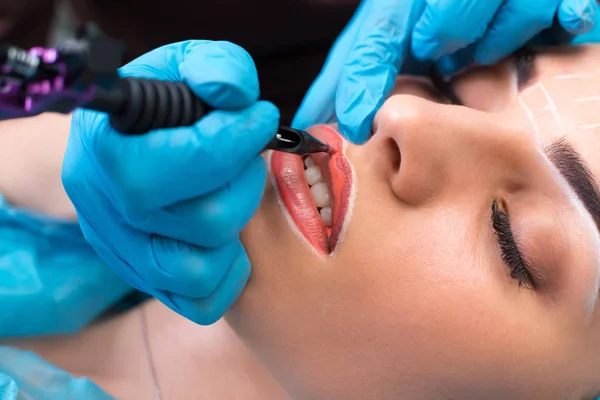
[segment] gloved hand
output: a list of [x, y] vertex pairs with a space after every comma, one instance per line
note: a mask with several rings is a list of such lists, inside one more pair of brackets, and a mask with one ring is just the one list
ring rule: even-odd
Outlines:
[[[438, 60], [472, 44], [473, 61], [482, 64], [493, 63], [521, 47], [536, 34], [552, 25], [555, 15], [566, 30], [575, 34], [585, 33], [593, 28], [598, 8], [597, 0], [539, 0], [534, 2], [518, 0], [364, 0], [355, 15], [335, 43], [320, 74], [308, 92], [293, 122], [293, 127], [303, 129], [315, 123], [327, 122], [335, 115], [342, 131], [349, 139], [357, 143], [363, 143], [368, 137], [375, 113], [389, 94], [410, 49], [417, 58]], [[449, 60], [441, 64], [444, 73], [451, 74], [461, 66]]]
[[103, 262], [85, 240], [77, 223], [64, 222], [13, 207], [0, 195], [0, 337], [7, 337], [49, 334], [66, 334], [76, 332], [133, 289], [128, 285]]
[[49, 363], [32, 352], [20, 350], [0, 345], [0, 400], [76, 400], [80, 399], [93, 400], [112, 400], [112, 398], [88, 379], [83, 377], [77, 378]]
[[209, 324], [218, 320], [240, 295], [250, 275], [250, 262], [239, 240], [239, 233], [256, 211], [261, 201], [266, 180], [265, 162], [258, 155], [274, 136], [279, 125], [279, 112], [271, 103], [257, 101], [259, 94], [257, 72], [250, 56], [241, 48], [228, 42], [188, 41], [165, 46], [148, 53], [121, 69], [122, 75], [186, 82], [197, 95], [216, 109], [191, 127], [157, 130], [142, 136], [126, 136], [113, 131], [105, 115], [89, 111], [78, 111], [74, 115], [63, 167], [63, 184], [76, 209], [84, 236], [110, 266], [127, 282], [136, 288], [154, 296], [176, 312], [199, 324]]

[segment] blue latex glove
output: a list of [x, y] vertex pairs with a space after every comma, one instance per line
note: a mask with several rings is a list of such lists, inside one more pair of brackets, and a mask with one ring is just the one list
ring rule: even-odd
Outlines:
[[[598, 7], [596, 0], [426, 0], [364, 0], [355, 15], [334, 45], [320, 74], [308, 92], [293, 122], [294, 127], [304, 129], [310, 125], [330, 121], [335, 114], [341, 130], [349, 139], [357, 143], [363, 143], [368, 137], [375, 113], [389, 94], [410, 50], [419, 60], [431, 59], [436, 60], [471, 45], [474, 62], [484, 64], [493, 63], [521, 47], [542, 30], [551, 26], [556, 15], [564, 28], [572, 34], [586, 33], [593, 27]], [[453, 63], [446, 62], [441, 65], [461, 67]], [[445, 74], [456, 72], [446, 68]]]
[[279, 121], [279, 111], [270, 103], [258, 102], [259, 88], [256, 68], [250, 56], [241, 48], [228, 42], [186, 41], [156, 49], [122, 68], [122, 75], [186, 82], [198, 96], [217, 109], [191, 127], [158, 130], [142, 136], [126, 136], [113, 131], [105, 115], [89, 111], [77, 111], [74, 115], [63, 167], [63, 184], [77, 211], [81, 227], [86, 239], [122, 278], [136, 288], [154, 296], [176, 312], [199, 324], [209, 324], [218, 320], [240, 295], [250, 275], [250, 262], [239, 240], [239, 233], [256, 211], [261, 201], [266, 181], [266, 164], [258, 155], [275, 135]]
[[77, 400], [81, 399], [92, 400], [112, 400], [112, 397], [105, 393], [87, 378], [75, 378], [70, 374], [56, 367], [32, 352], [20, 350], [0, 345], [0, 400]]
[[578, 45], [589, 43], [600, 43], [600, 12], [596, 17], [596, 22], [592, 30], [588, 33], [579, 35], [573, 38], [570, 43]]
[[72, 333], [84, 326], [133, 289], [123, 282], [100, 258], [85, 240], [77, 224], [60, 221], [41, 215], [11, 207], [0, 194], [0, 337]]

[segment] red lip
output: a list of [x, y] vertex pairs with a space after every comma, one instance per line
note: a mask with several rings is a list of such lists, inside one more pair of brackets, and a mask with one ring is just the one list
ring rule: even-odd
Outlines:
[[295, 155], [278, 152], [273, 152], [271, 156], [271, 168], [281, 200], [293, 223], [303, 238], [319, 253], [323, 255], [328, 255], [333, 253], [340, 242], [347, 224], [354, 186], [354, 173], [352, 167], [344, 153], [345, 141], [339, 133], [327, 126], [319, 125], [308, 130], [313, 136], [337, 150], [333, 155], [322, 153], [312, 155], [313, 160], [320, 168], [333, 198], [333, 222], [331, 227], [326, 226], [320, 216], [305, 177], [304, 170], [303, 158]]

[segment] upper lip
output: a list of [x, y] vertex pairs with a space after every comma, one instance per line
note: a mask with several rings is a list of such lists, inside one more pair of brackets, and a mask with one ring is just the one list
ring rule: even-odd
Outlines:
[[274, 152], [271, 157], [271, 164], [276, 185], [280, 192], [282, 202], [302, 237], [315, 249], [322, 254], [330, 254], [334, 252], [343, 235], [354, 186], [353, 171], [349, 162], [344, 153], [346, 143], [339, 133], [329, 127], [320, 125], [309, 129], [309, 133], [321, 141], [336, 150], [332, 155], [325, 153], [316, 153], [311, 156], [315, 163], [319, 166], [327, 184], [332, 197], [333, 223], [330, 228], [326, 227], [319, 216], [313, 199], [310, 193], [308, 200], [303, 194], [308, 193], [308, 184], [305, 179], [303, 167], [298, 167], [302, 161], [298, 156]]

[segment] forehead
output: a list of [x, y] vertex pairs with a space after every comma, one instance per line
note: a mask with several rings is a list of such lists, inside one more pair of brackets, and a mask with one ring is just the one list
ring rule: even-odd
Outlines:
[[536, 58], [534, 69], [534, 76], [529, 85], [521, 91], [511, 108], [515, 118], [521, 119], [525, 125], [534, 132], [541, 146], [546, 146], [560, 138], [565, 138], [580, 152], [596, 178], [600, 177], [600, 67], [600, 46], [587, 46], [576, 48], [559, 48], [539, 54]]

